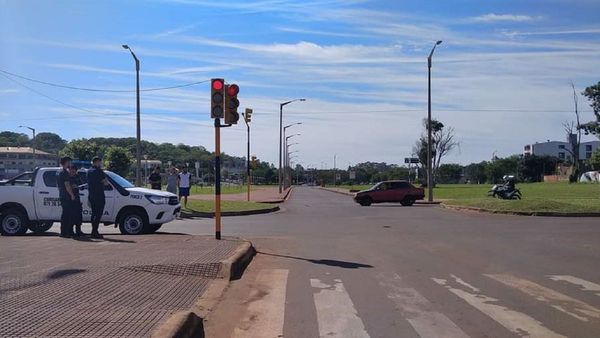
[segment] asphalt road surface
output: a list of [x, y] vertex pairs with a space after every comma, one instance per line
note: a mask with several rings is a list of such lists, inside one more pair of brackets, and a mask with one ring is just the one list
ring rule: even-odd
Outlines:
[[[556, 218], [526, 217], [455, 212], [432, 206], [416, 205], [409, 208], [391, 204], [361, 207], [346, 196], [313, 188], [296, 188], [279, 213], [244, 217], [229, 217], [223, 219], [223, 234], [250, 238], [259, 252], [240, 280], [234, 282], [223, 300], [205, 324], [208, 337], [555, 337], [600, 337], [600, 221], [596, 218]], [[163, 231], [208, 234], [213, 232], [213, 220], [181, 220], [164, 226]]]

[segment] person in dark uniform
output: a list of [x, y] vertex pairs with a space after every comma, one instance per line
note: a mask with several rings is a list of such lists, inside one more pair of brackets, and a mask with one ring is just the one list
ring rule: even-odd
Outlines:
[[81, 231], [82, 220], [82, 206], [79, 193], [79, 187], [82, 183], [80, 178], [77, 173], [78, 169], [76, 165], [71, 165], [69, 169], [69, 174], [72, 190], [75, 196], [72, 220], [71, 220], [75, 227], [74, 237], [82, 237], [86, 235]]
[[160, 172], [160, 167], [156, 166], [158, 167], [155, 167], [153, 173], [149, 176], [149, 180], [151, 184], [151, 188], [157, 190], [161, 190], [161, 186], [162, 178]]
[[88, 170], [88, 190], [89, 194], [88, 198], [91, 209], [91, 219], [92, 227], [91, 238], [101, 239], [103, 236], [99, 234], [98, 230], [102, 215], [104, 210], [105, 202], [104, 187], [109, 185], [104, 172], [101, 167], [103, 163], [99, 157], [94, 157], [92, 161], [92, 168]]
[[72, 217], [74, 213], [73, 211], [75, 203], [75, 195], [72, 189], [68, 170], [71, 164], [72, 159], [69, 157], [63, 157], [59, 160], [63, 170], [57, 171], [57, 183], [59, 191], [59, 196], [62, 210], [61, 217], [60, 237], [65, 238], [71, 238], [73, 235], [73, 224]]

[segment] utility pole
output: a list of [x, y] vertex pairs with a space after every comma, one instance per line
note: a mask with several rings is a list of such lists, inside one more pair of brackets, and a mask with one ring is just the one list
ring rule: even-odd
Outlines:
[[140, 101], [140, 79], [139, 75], [140, 69], [140, 61], [128, 45], [122, 45], [123, 48], [129, 50], [131, 54], [135, 61], [136, 69], [136, 186], [141, 186], [141, 134]]
[[428, 201], [431, 202], [433, 201], [433, 192], [432, 153], [432, 128], [431, 105], [431, 77], [432, 57], [435, 50], [436, 46], [442, 43], [441, 39], [434, 44], [434, 45], [428, 57], [428, 111], [427, 130], [428, 134], [427, 151], [427, 177], [428, 197]]

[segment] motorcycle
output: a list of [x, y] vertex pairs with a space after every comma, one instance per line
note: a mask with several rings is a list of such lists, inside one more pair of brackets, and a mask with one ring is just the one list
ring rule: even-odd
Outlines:
[[503, 176], [504, 183], [500, 185], [493, 185], [491, 189], [488, 192], [488, 196], [494, 197], [507, 200], [517, 199], [519, 200], [523, 197], [520, 191], [515, 185], [515, 181], [513, 176]]

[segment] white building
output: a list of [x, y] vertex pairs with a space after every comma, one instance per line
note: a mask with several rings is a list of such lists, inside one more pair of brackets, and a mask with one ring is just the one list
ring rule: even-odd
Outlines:
[[[571, 152], [571, 146], [569, 142], [555, 141], [546, 141], [548, 142], [537, 143], [525, 145], [523, 154], [526, 155], [547, 156], [551, 156], [559, 159], [568, 161], [572, 159]], [[592, 154], [600, 147], [600, 141], [581, 142], [579, 152], [580, 159], [585, 160], [591, 158]]]
[[0, 147], [0, 179], [9, 178], [17, 175], [26, 171], [32, 171], [35, 167], [52, 166], [58, 166], [58, 156], [36, 149], [35, 152], [35, 157], [32, 147]]

